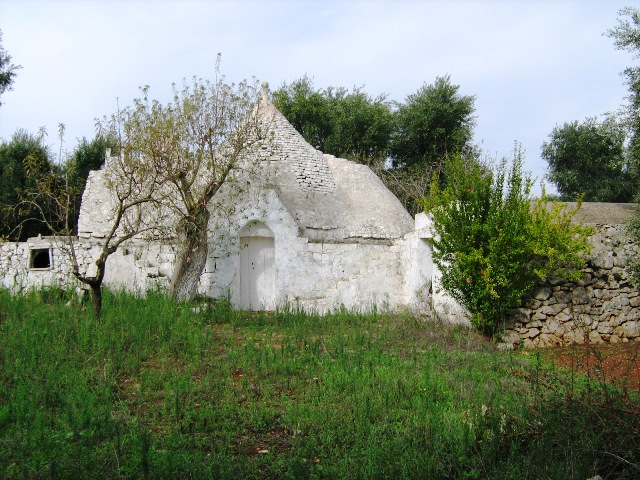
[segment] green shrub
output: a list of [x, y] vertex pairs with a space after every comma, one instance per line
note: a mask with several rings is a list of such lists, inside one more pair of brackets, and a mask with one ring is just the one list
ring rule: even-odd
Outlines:
[[437, 238], [434, 242], [434, 260], [442, 272], [442, 287], [472, 314], [472, 323], [485, 334], [492, 335], [500, 328], [507, 311], [519, 305], [524, 294], [530, 290], [536, 282], [551, 275], [568, 279], [579, 279], [584, 256], [589, 250], [588, 236], [592, 230], [571, 221], [577, 210], [566, 211], [565, 205], [554, 203], [549, 205], [545, 198], [533, 202], [530, 192], [533, 182], [529, 174], [522, 171], [523, 158], [521, 151], [516, 148], [510, 168], [505, 158], [495, 169], [472, 158], [457, 156], [449, 158], [445, 164], [446, 187], [441, 188], [435, 180], [429, 197], [423, 200], [425, 209], [432, 217]]

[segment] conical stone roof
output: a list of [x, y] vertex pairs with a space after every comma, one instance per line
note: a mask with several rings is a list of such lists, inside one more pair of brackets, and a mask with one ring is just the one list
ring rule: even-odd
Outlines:
[[400, 202], [369, 167], [344, 159], [325, 154], [311, 146], [269, 100], [267, 86], [263, 84], [263, 92], [260, 106], [261, 114], [270, 122], [273, 137], [269, 167], [273, 169], [272, 179], [279, 198], [298, 223], [303, 235], [311, 240], [328, 241], [362, 241], [389, 240], [402, 237], [413, 229], [413, 219]]

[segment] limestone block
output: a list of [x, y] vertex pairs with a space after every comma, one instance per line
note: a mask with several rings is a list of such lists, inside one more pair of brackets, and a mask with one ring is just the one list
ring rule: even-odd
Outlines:
[[572, 300], [575, 305], [581, 305], [588, 304], [590, 300], [586, 289], [580, 286], [574, 289], [572, 293]]
[[536, 310], [542, 306], [542, 301], [531, 298], [528, 298], [524, 300], [524, 307], [532, 310]]
[[594, 285], [592, 285], [595, 290], [600, 290], [607, 289], [608, 287], [608, 285], [606, 281], [602, 279], [598, 279], [597, 281], [592, 284]]
[[623, 332], [621, 336], [629, 338], [630, 337], [636, 338], [640, 336], [640, 322], [636, 321], [628, 321], [622, 326]]
[[538, 321], [539, 320], [535, 320], [531, 322], [530, 322], [525, 325], [527, 329], [528, 328], [538, 328], [542, 327], [542, 322]]
[[627, 306], [629, 306], [630, 302], [629, 298], [624, 294], [619, 294], [613, 298], [611, 302], [614, 307], [617, 308], [621, 308]]
[[591, 305], [587, 304], [583, 304], [579, 305], [574, 305], [572, 309], [574, 313], [584, 314], [586, 313], [590, 313], [591, 311]]
[[582, 278], [578, 281], [578, 285], [584, 287], [590, 285], [593, 281], [593, 277], [590, 273], [586, 272], [586, 268]]
[[614, 266], [614, 260], [612, 256], [607, 256], [597, 255], [590, 258], [590, 263], [594, 266], [598, 268], [609, 270]]
[[620, 343], [621, 340], [619, 336], [615, 335], [611, 335], [609, 338], [609, 343]]
[[591, 326], [593, 323], [593, 319], [590, 315], [584, 314], [579, 314], [576, 319], [576, 324], [582, 326]]
[[546, 322], [546, 329], [548, 332], [553, 334], [557, 336], [561, 336], [565, 333], [565, 329], [564, 328], [560, 323], [560, 322], [554, 319], [553, 319]]
[[508, 314], [514, 321], [522, 323], [527, 323], [529, 320], [531, 312], [530, 310], [522, 308], [518, 309], [514, 309], [509, 311]]
[[552, 291], [550, 287], [542, 287], [538, 289], [537, 289], [534, 295], [534, 299], [543, 301], [549, 299], [552, 293]]
[[640, 320], [640, 309], [636, 308], [635, 308], [626, 313], [625, 316], [627, 320]]
[[514, 345], [518, 344], [520, 341], [520, 335], [518, 335], [518, 333], [513, 330], [505, 330], [502, 335], [502, 342], [507, 344]]
[[569, 304], [572, 300], [572, 296], [571, 292], [565, 291], [559, 291], [554, 293], [554, 296], [557, 302], [563, 304]]
[[599, 321], [602, 323], [608, 323], [612, 317], [612, 316], [611, 312], [607, 311], [604, 311], [599, 317]]
[[596, 331], [591, 331], [589, 334], [588, 338], [590, 343], [599, 344], [604, 342], [602, 338], [598, 332]]
[[547, 316], [543, 313], [539, 311], [536, 311], [534, 315], [533, 314], [532, 319], [536, 320], [543, 321], [547, 319]]
[[559, 313], [555, 316], [556, 320], [560, 322], [567, 322], [573, 319], [574, 317], [572, 313], [567, 309], [565, 309]]
[[553, 346], [557, 344], [553, 339], [553, 336], [548, 334], [542, 333], [537, 340], [537, 342], [538, 346], [545, 347], [549, 347]]
[[537, 337], [540, 333], [540, 330], [536, 328], [533, 328], [529, 330], [528, 335], [529, 338], [533, 338]]
[[580, 329], [575, 329], [565, 333], [563, 339], [565, 344], [569, 343], [570, 344], [572, 343], [581, 344], [585, 343], [585, 333]]
[[614, 327], [607, 325], [600, 324], [597, 331], [602, 335], [609, 335], [613, 333]]
[[554, 305], [545, 305], [541, 310], [543, 314], [548, 315], [556, 315], [567, 307], [567, 305], [565, 304], [556, 304]]

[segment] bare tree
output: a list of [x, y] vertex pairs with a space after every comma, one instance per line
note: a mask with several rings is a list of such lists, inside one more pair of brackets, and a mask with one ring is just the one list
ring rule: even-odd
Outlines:
[[[73, 275], [81, 282], [89, 286], [92, 298], [92, 304], [97, 316], [100, 316], [102, 307], [102, 286], [105, 275], [107, 259], [124, 243], [153, 229], [154, 225], [148, 221], [144, 206], [157, 204], [155, 190], [158, 185], [154, 172], [143, 168], [130, 157], [118, 156], [110, 158], [110, 163], [106, 165], [104, 175], [100, 177], [111, 194], [105, 201], [106, 232], [104, 237], [98, 241], [99, 252], [92, 265], [87, 266], [78, 256], [78, 239], [75, 235], [74, 226], [74, 216], [78, 206], [73, 203], [78, 197], [75, 184], [69, 181], [64, 167], [52, 174], [45, 174], [37, 176], [35, 190], [26, 193], [23, 202], [34, 206], [40, 213], [40, 218], [52, 232], [57, 247], [65, 253], [69, 260]], [[33, 171], [27, 161], [27, 171]]]
[[[149, 86], [141, 88], [143, 98], [135, 99], [132, 107], [125, 109], [104, 123], [115, 130], [114, 136], [120, 139], [121, 154], [141, 168], [157, 188], [152, 188], [155, 200], [162, 205], [163, 213], [156, 215], [156, 219], [170, 225], [179, 243], [169, 294], [175, 299], [189, 299], [193, 297], [206, 262], [208, 250], [208, 228], [212, 209], [217, 209], [216, 214], [232, 215], [239, 198], [245, 190], [247, 179], [246, 173], [256, 165], [257, 151], [268, 142], [270, 123], [261, 110], [257, 81], [226, 84], [223, 76], [212, 82], [194, 77], [190, 85], [185, 81], [181, 90], [173, 85], [174, 100], [165, 105], [156, 100], [149, 100]], [[221, 190], [225, 190], [225, 204], [212, 204], [212, 200]]]

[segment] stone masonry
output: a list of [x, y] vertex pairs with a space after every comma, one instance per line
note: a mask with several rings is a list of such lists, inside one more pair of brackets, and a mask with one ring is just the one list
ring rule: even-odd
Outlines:
[[502, 339], [507, 345], [521, 344], [526, 347], [542, 347], [571, 344], [640, 341], [640, 294], [625, 267], [629, 261], [640, 256], [640, 247], [625, 234], [623, 225], [598, 225], [593, 225], [595, 232], [590, 238], [593, 248], [581, 281], [574, 283], [551, 280], [539, 284], [525, 300], [522, 308], [513, 310], [506, 324], [511, 326], [504, 331]]

